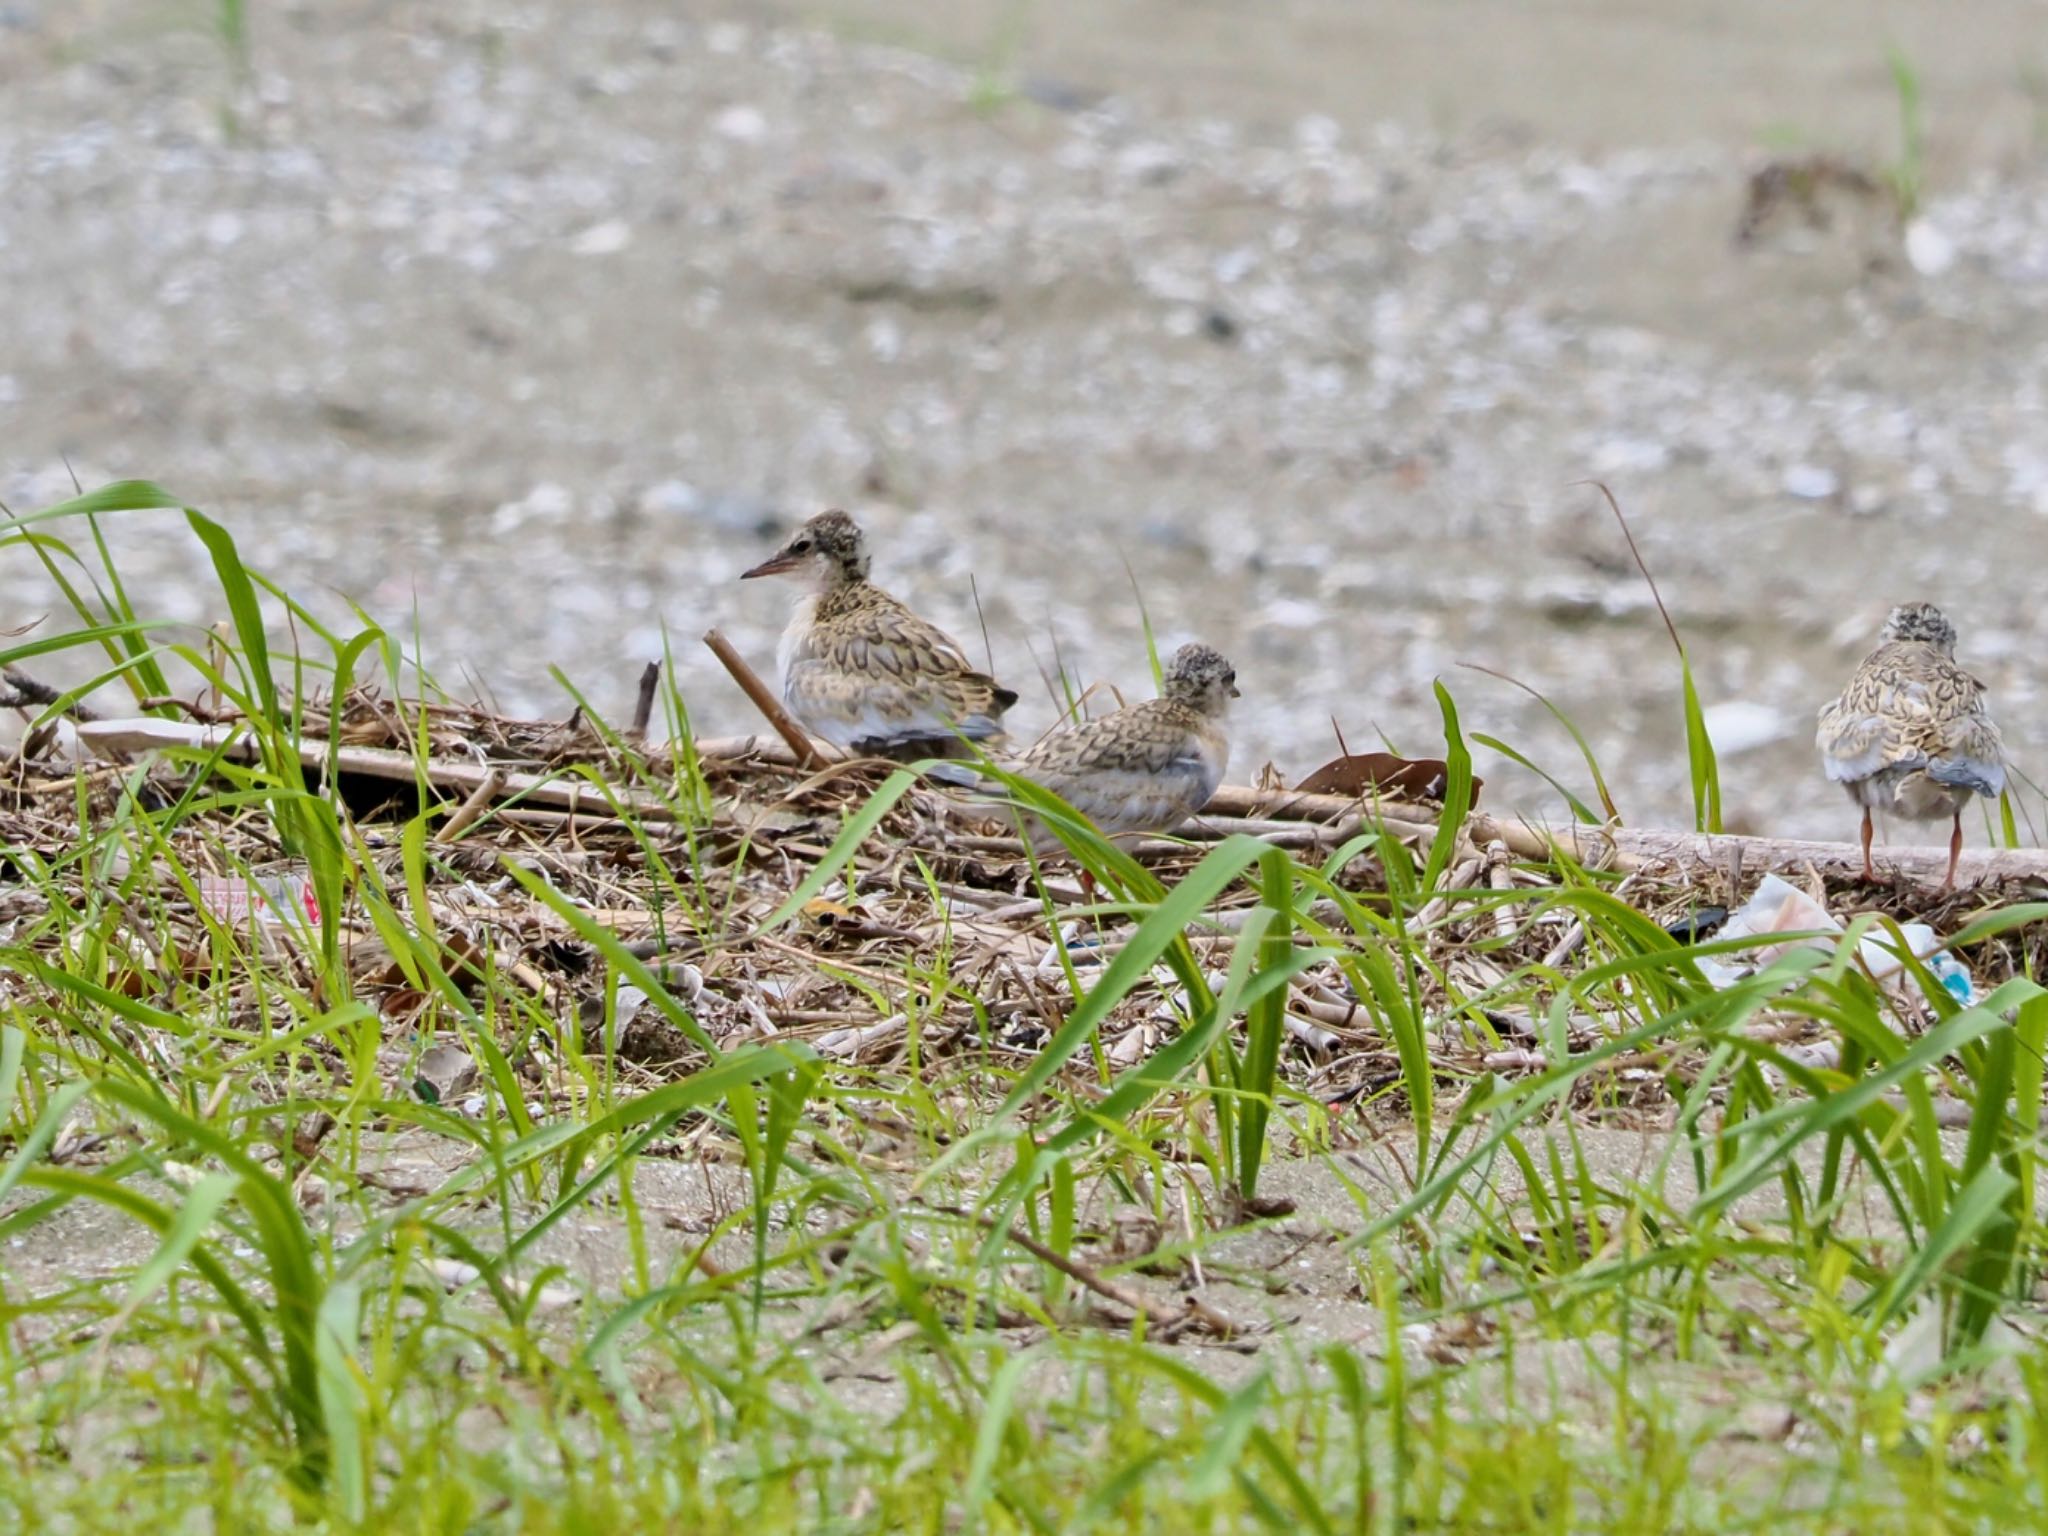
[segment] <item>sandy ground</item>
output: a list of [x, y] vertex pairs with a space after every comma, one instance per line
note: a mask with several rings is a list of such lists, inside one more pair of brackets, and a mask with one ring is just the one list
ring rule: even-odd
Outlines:
[[[871, 525], [886, 582], [977, 640], [974, 591], [1027, 734], [1052, 715], [1033, 671], [1052, 662], [1143, 688], [1136, 580], [1162, 640], [1207, 637], [1239, 661], [1238, 777], [1270, 758], [1297, 772], [1325, 756], [1333, 716], [1353, 739], [1429, 747], [1441, 674], [1478, 728], [1568, 772], [1570, 743], [1530, 699], [1457, 663], [1499, 667], [1548, 692], [1589, 729], [1631, 820], [1687, 816], [1674, 658], [1604, 508], [1576, 481], [1602, 475], [1622, 498], [1691, 645], [1722, 744], [1731, 821], [1752, 828], [1844, 837], [1850, 813], [1813, 768], [1809, 724], [1897, 597], [1948, 603], [2024, 767], [2045, 744], [2039, 551], [2048, 507], [2048, 18], [2037, 0], [1989, 0], [1960, 28], [1941, 4], [1617, 4], [1167, 0], [777, 5], [256, 3], [246, 79], [196, 5], [5, 0], [0, 17], [0, 496], [25, 511], [106, 477], [150, 475], [229, 522], [255, 564], [338, 612], [344, 596], [426, 642], [426, 662], [453, 688], [483, 678], [508, 709], [567, 712], [551, 664], [620, 712], [667, 626], [701, 727], [748, 728], [748, 709], [696, 642], [714, 622], [767, 665], [785, 595], [732, 580], [793, 519], [844, 503]], [[1739, 247], [1746, 178], [1772, 154], [1832, 150], [1876, 171], [1900, 155], [1888, 42], [1913, 64], [1927, 105], [1926, 201], [1909, 252], [1883, 206], [1835, 195], [1817, 229], [1794, 209]], [[120, 529], [124, 576], [145, 612], [187, 625], [219, 617], [190, 535], [156, 514]], [[6, 625], [50, 609], [46, 580], [17, 548], [0, 557]], [[1534, 781], [1492, 771], [1497, 794], [1532, 809], [1549, 803]]]
[[[1324, 1159], [1276, 1159], [1262, 1173], [1260, 1194], [1293, 1203], [1292, 1215], [1203, 1245], [1200, 1258], [1223, 1271], [1206, 1292], [1215, 1305], [1249, 1327], [1282, 1327], [1296, 1349], [1334, 1340], [1379, 1341], [1384, 1319], [1374, 1303], [1356, 1294], [1361, 1259], [1348, 1239], [1413, 1193], [1413, 1136], [1406, 1128], [1365, 1139], [1355, 1119], [1340, 1128], [1350, 1147]], [[642, 1159], [633, 1172], [650, 1275], [680, 1279], [706, 1237], [750, 1201], [742, 1168], [692, 1155], [678, 1160]], [[6, 1269], [24, 1295], [51, 1296], [76, 1283], [129, 1273], [154, 1251], [155, 1236], [122, 1213], [76, 1201], [33, 1231], [6, 1240]], [[616, 1305], [633, 1272], [632, 1242], [615, 1200], [601, 1199], [556, 1224], [532, 1250], [531, 1271], [559, 1265], [565, 1289], [551, 1294], [551, 1305]], [[1602, 1188], [1638, 1190], [1682, 1212], [1698, 1194], [1685, 1155], [1671, 1156], [1668, 1132], [1579, 1124], [1571, 1132], [1530, 1130], [1524, 1140], [1538, 1147], [1548, 1138], [1585, 1163]], [[419, 1132], [365, 1138], [363, 1166], [409, 1197], [439, 1188], [469, 1165], [467, 1149]], [[1476, 1168], [1439, 1219], [1446, 1236], [1529, 1220], [1524, 1185], [1514, 1162], [1504, 1154]], [[1141, 1241], [1136, 1207], [1112, 1207], [1106, 1183], [1083, 1191], [1081, 1261], [1109, 1268], [1185, 1238], [1174, 1220]], [[321, 1179], [301, 1185], [308, 1226], [344, 1247], [364, 1226], [352, 1201], [326, 1202]], [[1170, 1311], [1197, 1275], [1178, 1260], [1133, 1272], [1130, 1288]], [[1844, 1217], [1853, 1231], [1896, 1230], [1874, 1187], [1868, 1187]], [[752, 1259], [751, 1240], [742, 1229], [715, 1239], [709, 1254], [722, 1268], [744, 1268]], [[1744, 1215], [1762, 1222], [1783, 1214], [1782, 1187], [1773, 1181], [1740, 1202]], [[503, 1235], [496, 1203], [487, 1193], [475, 1201], [473, 1234], [488, 1248]], [[934, 1241], [942, 1222], [906, 1204], [899, 1213], [915, 1250]], [[880, 1171], [897, 1165], [895, 1149], [870, 1146]], [[1818, 1148], [1800, 1153], [1800, 1167], [1811, 1178], [1819, 1169]], [[515, 1226], [525, 1226], [545, 1211], [539, 1206], [513, 1212]], [[875, 1256], [856, 1244], [848, 1262], [864, 1265]], [[1180, 1207], [1177, 1186], [1164, 1195], [1169, 1214]], [[164, 1185], [152, 1197], [175, 1199], [176, 1191]]]
[[[1328, 1381], [1319, 1352], [1331, 1346], [1375, 1357], [1399, 1350], [1418, 1383], [1457, 1372], [1450, 1410], [1485, 1425], [1507, 1411], [1604, 1423], [1617, 1410], [1613, 1339], [1559, 1337], [1517, 1301], [1388, 1333], [1380, 1307], [1361, 1289], [1365, 1262], [1350, 1239], [1412, 1189], [1412, 1142], [1399, 1131], [1317, 1160], [1277, 1160], [1266, 1167], [1260, 1192], [1294, 1202], [1290, 1216], [1201, 1245], [1199, 1271], [1180, 1260], [1116, 1271], [1151, 1241], [1105, 1202], [1103, 1185], [1085, 1188], [1075, 1258], [1170, 1318], [1191, 1294], [1251, 1332], [1251, 1347], [1188, 1335], [1175, 1347], [1178, 1357], [1228, 1386], [1270, 1369], [1285, 1387]], [[1768, 1473], [1773, 1485], [1799, 1468], [1782, 1456], [1812, 1384], [1783, 1378], [1788, 1363], [1712, 1348], [1681, 1362], [1652, 1324], [1619, 1382], [1637, 1403], [1653, 1397], [1675, 1421], [1707, 1431], [1702, 1463], [1728, 1476]], [[818, 1374], [817, 1411], [887, 1415], [902, 1408], [904, 1328], [879, 1325], [894, 1311], [893, 1290], [872, 1277], [897, 1240], [871, 1228], [848, 1248], [826, 1293], [773, 1305], [766, 1326], [792, 1341]], [[544, 1269], [554, 1276], [540, 1293], [539, 1314], [585, 1330], [626, 1301], [636, 1284], [633, 1246], [615, 1203], [601, 1200], [554, 1225], [512, 1280], [520, 1290]], [[633, 1177], [651, 1285], [685, 1282], [706, 1235], [747, 1204], [744, 1175], [728, 1164], [642, 1159]], [[31, 1232], [8, 1239], [3, 1264], [20, 1296], [47, 1297], [127, 1273], [146, 1260], [155, 1244], [142, 1226], [100, 1207], [76, 1202]], [[1603, 1190], [1639, 1190], [1653, 1213], [1659, 1199], [1682, 1212], [1696, 1195], [1685, 1156], [1672, 1157], [1665, 1133], [1580, 1125], [1557, 1151], [1583, 1162]], [[1435, 1225], [1445, 1242], [1465, 1243], [1481, 1230], [1520, 1230], [1530, 1217], [1516, 1165], [1505, 1155], [1475, 1171]], [[364, 1164], [396, 1187], [435, 1188], [462, 1168], [463, 1150], [415, 1133], [366, 1141]], [[960, 1260], [933, 1251], [961, 1237], [907, 1208], [900, 1216], [908, 1261], [951, 1270]], [[1119, 1334], [1125, 1313], [1076, 1285], [1059, 1310], [1077, 1332], [1092, 1323]], [[1770, 1325], [1786, 1301], [1752, 1275], [1724, 1281], [1724, 1295]], [[1867, 1180], [1843, 1215], [1849, 1231], [1896, 1230]], [[307, 1200], [313, 1229], [331, 1227], [339, 1250], [362, 1225], [353, 1208]], [[1048, 1350], [1032, 1370], [1046, 1394], [1071, 1391], [1078, 1365]], [[484, 1338], [497, 1326], [488, 1294], [471, 1286], [452, 1306]], [[707, 1329], [707, 1357], [722, 1359], [728, 1322], [712, 1307], [668, 1326]], [[1783, 1212], [1782, 1187], [1773, 1180], [1739, 1202], [1747, 1218], [1766, 1223]], [[503, 1236], [496, 1207], [486, 1198], [464, 1218], [488, 1250]], [[712, 1262], [739, 1270], [752, 1260], [741, 1233], [711, 1243]], [[132, 1425], [88, 1421], [72, 1427], [126, 1444]], [[1038, 1328], [1004, 1326], [1003, 1340], [1019, 1350], [1038, 1340]], [[57, 1309], [25, 1325], [29, 1336], [73, 1323]], [[1476, 1295], [1495, 1282], [1483, 1257], [1468, 1279]], [[650, 1369], [640, 1387], [657, 1403], [669, 1389]], [[458, 1289], [465, 1279], [453, 1265], [428, 1279]], [[1809, 1180], [1818, 1173], [1818, 1148], [1804, 1149], [1799, 1162]], [[1018, 1271], [1020, 1284], [1042, 1285], [1045, 1272]], [[1171, 1220], [1160, 1235], [1170, 1245], [1183, 1239]], [[513, 1217], [521, 1226], [541, 1213], [537, 1206]], [[892, 1167], [887, 1147], [869, 1147]]]

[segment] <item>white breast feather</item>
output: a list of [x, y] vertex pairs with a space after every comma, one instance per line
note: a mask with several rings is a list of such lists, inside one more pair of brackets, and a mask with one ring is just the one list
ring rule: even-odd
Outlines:
[[777, 669], [784, 691], [785, 703], [790, 703], [789, 694], [792, 664], [798, 651], [808, 636], [815, 622], [815, 611], [819, 598], [819, 594], [811, 593], [801, 597], [797, 603], [791, 620], [780, 638], [777, 653]]

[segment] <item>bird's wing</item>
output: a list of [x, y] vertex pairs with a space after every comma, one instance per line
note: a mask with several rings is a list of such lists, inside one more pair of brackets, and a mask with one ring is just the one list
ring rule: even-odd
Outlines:
[[1877, 648], [1862, 664], [1841, 697], [1820, 711], [1816, 738], [1830, 780], [1852, 784], [1887, 770], [1924, 771], [1937, 782], [1996, 796], [2004, 784], [2004, 756], [2001, 737], [1987, 710], [1982, 684], [1936, 648], [1915, 642], [1891, 642]]
[[1209, 723], [1178, 706], [1155, 699], [1047, 737], [1020, 760], [1017, 771], [1054, 792], [1107, 831], [1166, 830], [1200, 809], [1214, 794], [1227, 762], [1227, 745]]
[[1934, 721], [1934, 697], [1925, 661], [1940, 655], [1922, 644], [1888, 643], [1877, 648], [1861, 664], [1840, 697], [1820, 712], [1816, 740], [1829, 779], [1852, 784], [1892, 767], [1906, 772], [1924, 765], [1939, 747], [1938, 730], [1929, 735]]
[[1851, 783], [1873, 776], [1890, 761], [1885, 719], [1866, 702], [1855, 697], [1853, 690], [1825, 707], [1820, 713], [1816, 740], [1828, 779], [1834, 782]]
[[979, 741], [1000, 735], [1002, 715], [1017, 696], [971, 665], [951, 639], [892, 599], [872, 589], [862, 601], [841, 611], [821, 611], [802, 643], [793, 651], [785, 679], [785, 699], [806, 725], [837, 745], [877, 748], [891, 743], [931, 740], [958, 732]]
[[1930, 778], [1991, 797], [2002, 791], [2005, 776], [2002, 738], [1988, 711], [1983, 685], [1946, 656], [1922, 646], [1909, 656], [1902, 672], [1894, 712], [1905, 753], [1925, 766]]
[[2004, 788], [2006, 776], [2005, 755], [2001, 733], [1989, 713], [1981, 683], [1968, 673], [1956, 672], [1957, 683], [1952, 692], [1953, 704], [1941, 713], [1939, 747], [1927, 769], [1931, 777], [1960, 788], [1968, 788], [1987, 797], [1996, 797]]

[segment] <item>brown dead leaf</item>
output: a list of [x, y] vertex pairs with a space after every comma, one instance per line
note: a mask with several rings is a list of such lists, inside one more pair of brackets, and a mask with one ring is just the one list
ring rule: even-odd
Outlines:
[[[1406, 800], [1441, 800], [1448, 781], [1448, 765], [1441, 759], [1407, 759], [1385, 751], [1341, 756], [1315, 770], [1294, 787], [1300, 792], [1357, 796], [1373, 794]], [[1477, 806], [1483, 780], [1476, 776], [1472, 780], [1472, 805]]]

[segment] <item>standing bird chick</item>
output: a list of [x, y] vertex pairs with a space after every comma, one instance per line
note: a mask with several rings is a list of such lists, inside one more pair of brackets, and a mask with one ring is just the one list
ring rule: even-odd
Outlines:
[[1983, 685], [1954, 662], [1956, 631], [1933, 604], [1915, 603], [1894, 607], [1883, 628], [1878, 646], [1862, 662], [1841, 697], [1819, 711], [1817, 742], [1829, 780], [1840, 783], [1863, 809], [1861, 833], [1865, 880], [1876, 878], [1871, 861], [1872, 811], [1889, 811], [1914, 820], [1954, 819], [1945, 891], [1953, 886], [1962, 844], [1960, 813], [1973, 794], [1996, 798], [2005, 786], [2005, 764], [2001, 736], [1986, 707]]
[[972, 665], [956, 642], [869, 581], [870, 561], [861, 529], [845, 511], [829, 510], [810, 519], [775, 554], [742, 574], [742, 579], [787, 573], [810, 584], [779, 644], [778, 661], [786, 707], [808, 729], [829, 743], [855, 753], [900, 759], [971, 756], [960, 738], [976, 742], [1000, 740], [1002, 715], [1018, 697]]
[[[1239, 696], [1234, 669], [1221, 654], [1204, 645], [1188, 644], [1176, 651], [1164, 673], [1161, 695], [1044, 738], [1012, 765], [1016, 773], [1057, 794], [1111, 836], [1126, 840], [1142, 832], [1168, 830], [1204, 807], [1222, 780], [1230, 750], [1222, 726], [1230, 700]], [[1033, 826], [1032, 842], [1043, 852], [1058, 844], [1043, 826]]]

